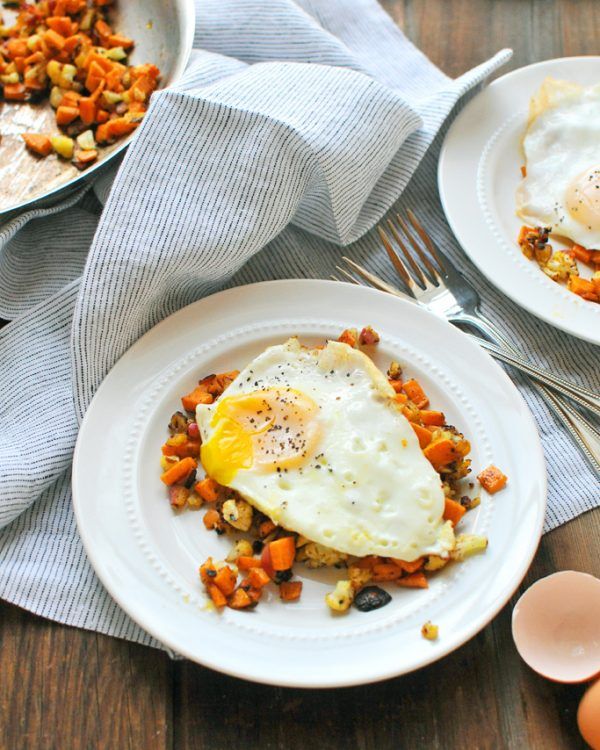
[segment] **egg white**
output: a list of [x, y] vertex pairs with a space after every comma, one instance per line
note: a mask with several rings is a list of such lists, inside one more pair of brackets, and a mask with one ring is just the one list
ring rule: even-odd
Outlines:
[[600, 164], [600, 85], [586, 88], [575, 84], [547, 79], [531, 101], [529, 123], [523, 141], [526, 170], [526, 176], [518, 186], [516, 195], [517, 213], [528, 225], [550, 227], [553, 233], [570, 239], [587, 248], [600, 248], [600, 214], [594, 221], [582, 215], [572, 197], [572, 186], [583, 182], [583, 188], [590, 179], [581, 177], [584, 173]]
[[394, 392], [386, 378], [364, 353], [340, 342], [329, 342], [322, 350], [306, 349], [294, 338], [283, 344], [268, 348], [243, 370], [229, 388], [214, 404], [197, 406], [197, 419], [203, 443], [207, 444], [215, 433], [214, 416], [220, 402], [230, 397], [272, 388], [292, 388], [308, 396], [318, 407], [312, 417], [317, 423], [319, 438], [297, 467], [277, 471], [277, 465], [240, 468], [227, 484], [276, 523], [335, 550], [357, 556], [376, 554], [411, 561], [425, 554], [448, 555], [449, 541], [442, 536], [444, 499], [440, 478], [422, 452], [415, 434], [394, 399]]

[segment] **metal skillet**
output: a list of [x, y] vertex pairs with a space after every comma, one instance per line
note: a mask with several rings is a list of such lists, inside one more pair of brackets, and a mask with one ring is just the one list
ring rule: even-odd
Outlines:
[[[52, 155], [43, 160], [28, 152], [19, 134], [25, 132], [56, 133], [55, 112], [47, 100], [37, 104], [4, 102], [0, 105], [0, 221], [10, 214], [33, 204], [45, 206], [52, 205], [80, 187], [119, 154], [134, 137], [134, 133], [110, 146], [101, 149], [98, 161], [84, 172], [80, 172], [74, 165]], [[135, 47], [130, 57], [132, 64], [153, 63], [161, 69], [161, 88], [168, 87], [182, 75], [192, 49], [195, 13], [193, 0], [117, 0], [109, 20], [115, 29], [135, 40]], [[9, 21], [9, 12], [3, 9], [4, 20]]]

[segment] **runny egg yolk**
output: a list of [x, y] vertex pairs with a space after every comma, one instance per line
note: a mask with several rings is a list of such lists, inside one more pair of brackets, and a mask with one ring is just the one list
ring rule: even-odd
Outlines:
[[201, 446], [201, 462], [208, 475], [223, 485], [228, 485], [240, 469], [255, 469], [267, 472], [272, 472], [302, 465], [314, 453], [319, 437], [319, 428], [316, 418], [318, 407], [312, 399], [299, 391], [289, 388], [273, 388], [220, 399], [213, 414], [210, 424], [213, 430], [208, 440]]
[[591, 231], [600, 232], [600, 166], [593, 166], [572, 180], [566, 191], [566, 205], [573, 219]]

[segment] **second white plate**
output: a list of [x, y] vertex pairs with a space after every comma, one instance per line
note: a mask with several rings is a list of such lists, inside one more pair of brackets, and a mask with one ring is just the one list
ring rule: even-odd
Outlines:
[[548, 323], [573, 335], [596, 344], [600, 344], [600, 305], [586, 301], [549, 279], [535, 264], [524, 257], [517, 243], [517, 238], [522, 222], [515, 212], [515, 191], [520, 179], [521, 153], [520, 144], [527, 119], [529, 101], [545, 78], [549, 77], [590, 85], [599, 82], [600, 57], [578, 57], [545, 61], [516, 70], [494, 81], [467, 105], [450, 127], [441, 151], [438, 172], [440, 196], [449, 224], [466, 253], [491, 283], [521, 306]]
[[[108, 591], [135, 621], [162, 642], [189, 658], [230, 674], [272, 684], [311, 687], [342, 686], [381, 679], [416, 669], [449, 653], [485, 626], [513, 593], [529, 566], [540, 537], [545, 507], [545, 466], [535, 425], [526, 405], [503, 371], [469, 338], [444, 321], [413, 304], [368, 288], [325, 281], [280, 281], [235, 288], [202, 300], [169, 317], [139, 340], [106, 376], [83, 421], [76, 448], [73, 471], [73, 498], [79, 530], [91, 562]], [[266, 347], [297, 334], [307, 344], [338, 336], [343, 327], [371, 324], [382, 335], [375, 359], [382, 368], [397, 358], [422, 382], [434, 406], [445, 411], [448, 421], [464, 430], [473, 447], [473, 465], [477, 470], [494, 461], [509, 477], [508, 487], [495, 497], [482, 495], [482, 505], [466, 516], [465, 531], [487, 533], [490, 543], [486, 553], [432, 575], [429, 590], [394, 589], [392, 603], [368, 614], [352, 609], [344, 616], [332, 616], [323, 599], [341, 573], [334, 570], [309, 570], [297, 565], [305, 589], [299, 603], [283, 604], [273, 591], [253, 612], [209, 611], [196, 569], [207, 556], [224, 559], [232, 543], [203, 529], [202, 512], [173, 513], [160, 480], [159, 457], [170, 415], [178, 408], [180, 395], [189, 391], [203, 374], [242, 367]], [[425, 641], [419, 632], [426, 619], [440, 625], [440, 638], [434, 642]]]

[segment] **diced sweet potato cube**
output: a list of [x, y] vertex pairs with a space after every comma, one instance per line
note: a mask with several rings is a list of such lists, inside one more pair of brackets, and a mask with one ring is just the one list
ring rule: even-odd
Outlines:
[[419, 444], [422, 449], [426, 448], [431, 442], [432, 438], [432, 434], [430, 430], [417, 424], [418, 423], [410, 422], [411, 426], [416, 434], [419, 441]]
[[79, 107], [64, 106], [62, 105], [57, 108], [56, 113], [56, 121], [58, 125], [67, 125], [69, 124], [79, 117]]
[[354, 348], [358, 345], [358, 333], [357, 329], [345, 329], [338, 338], [338, 342], [344, 343]]
[[126, 50], [134, 46], [134, 41], [130, 38], [120, 34], [111, 34], [108, 38], [108, 47], [121, 47]]
[[73, 23], [68, 16], [53, 16], [46, 18], [45, 22], [47, 26], [58, 34], [64, 37], [69, 37], [73, 32]]
[[261, 560], [257, 558], [250, 556], [240, 556], [237, 560], [237, 565], [239, 570], [250, 570], [253, 568], [261, 568]]
[[99, 125], [96, 131], [95, 137], [97, 142], [101, 144], [108, 143], [111, 139], [111, 137], [108, 126], [108, 122]]
[[166, 485], [171, 485], [183, 480], [190, 475], [192, 471], [196, 469], [197, 463], [192, 457], [186, 457], [176, 463], [176, 464], [161, 475], [161, 479]]
[[13, 84], [5, 84], [3, 88], [4, 98], [11, 101], [24, 101], [27, 94], [27, 90], [24, 84], [18, 83]]
[[425, 559], [421, 557], [415, 560], [410, 562], [398, 559], [393, 558], [395, 563], [405, 572], [410, 574], [415, 572], [424, 566]]
[[7, 39], [6, 45], [8, 57], [13, 60], [18, 57], [25, 57], [28, 55], [29, 51], [27, 44], [27, 40], [19, 38]]
[[442, 469], [449, 464], [462, 458], [462, 454], [452, 440], [444, 438], [430, 443], [423, 451], [426, 456], [436, 470]]
[[194, 412], [199, 404], [209, 404], [213, 402], [213, 396], [205, 390], [202, 386], [198, 386], [191, 392], [182, 398], [181, 400], [183, 407], [187, 411]]
[[217, 573], [216, 567], [214, 564], [212, 557], [209, 557], [200, 567], [199, 571], [200, 577], [203, 583], [207, 585], [213, 581]]
[[207, 590], [212, 601], [216, 607], [221, 608], [227, 604], [227, 600], [219, 588], [211, 583], [207, 585]]
[[219, 486], [217, 482], [209, 477], [205, 477], [205, 478], [196, 483], [194, 487], [195, 490], [205, 502], [214, 502], [218, 499], [219, 493]]
[[426, 577], [424, 573], [420, 572], [416, 572], [407, 576], [397, 579], [396, 584], [402, 587], [417, 588], [428, 588], [428, 582]]
[[139, 123], [131, 120], [125, 117], [118, 117], [108, 121], [108, 126], [111, 137], [117, 138], [128, 134], [134, 131]]
[[268, 584], [271, 580], [266, 572], [262, 568], [258, 567], [252, 567], [249, 572], [247, 578], [248, 581], [253, 588], [260, 588]]
[[435, 426], [441, 426], [445, 424], [445, 416], [442, 412], [438, 411], [430, 410], [425, 410], [421, 409], [419, 416], [421, 421], [424, 425]]
[[410, 379], [403, 384], [404, 391], [408, 397], [419, 409], [423, 409], [427, 407], [429, 403], [429, 400], [421, 386], [415, 379]]
[[234, 609], [243, 609], [252, 606], [254, 602], [247, 592], [241, 587], [234, 591], [232, 595], [228, 601], [228, 606]]
[[299, 599], [301, 595], [303, 585], [301, 581], [290, 581], [286, 582], [282, 582], [279, 587], [280, 597], [283, 601], [295, 601]]
[[481, 485], [488, 493], [493, 494], [504, 488], [508, 480], [507, 476], [503, 474], [501, 470], [493, 465], [491, 465], [478, 474], [477, 478]]
[[233, 593], [237, 580], [237, 576], [229, 566], [224, 566], [219, 569], [213, 580], [213, 582], [221, 591], [226, 597]]
[[211, 530], [219, 527], [221, 521], [219, 513], [215, 509], [210, 509], [204, 514], [203, 521], [204, 525], [207, 530]]
[[82, 121], [85, 125], [89, 125], [94, 122], [96, 114], [96, 103], [91, 97], [83, 97], [78, 101], [79, 115]]
[[104, 20], [100, 19], [95, 23], [94, 28], [98, 36], [102, 46], [106, 46], [110, 36], [113, 32], [110, 26], [104, 21]]
[[579, 277], [580, 276], [570, 275], [568, 282], [568, 289], [572, 292], [584, 298], [593, 301], [597, 301], [597, 295], [594, 283], [590, 280]]
[[276, 524], [272, 520], [268, 519], [260, 524], [258, 529], [260, 538], [264, 538], [277, 528]]
[[449, 498], [445, 498], [445, 507], [443, 516], [444, 520], [450, 520], [453, 526], [457, 525], [464, 515], [466, 511], [465, 507], [460, 503]]
[[63, 49], [65, 45], [66, 41], [65, 37], [50, 28], [44, 33], [43, 38], [44, 40], [50, 47], [59, 51]]
[[[98, 150], [77, 150], [75, 153], [74, 164], [80, 169], [85, 168], [92, 163], [98, 158]], [[189, 454], [192, 455], [197, 455], [195, 454]]]
[[589, 264], [592, 262], [592, 251], [581, 246], [575, 243], [571, 248], [571, 252], [576, 259], [584, 263]]
[[41, 156], [47, 156], [52, 150], [52, 145], [49, 137], [40, 134], [26, 133], [21, 135], [28, 149], [34, 153]]
[[372, 580], [376, 582], [381, 582], [397, 580], [402, 574], [402, 569], [394, 563], [378, 563], [373, 566], [372, 570], [373, 576]]

